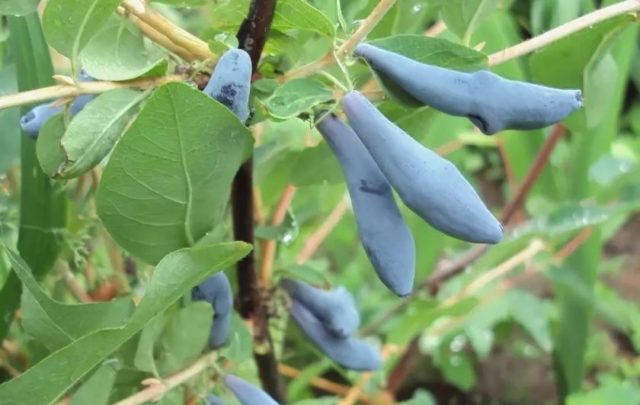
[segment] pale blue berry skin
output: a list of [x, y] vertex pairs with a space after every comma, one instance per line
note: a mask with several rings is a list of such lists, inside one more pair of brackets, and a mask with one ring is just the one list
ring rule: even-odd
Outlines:
[[216, 396], [211, 394], [212, 395], [207, 396], [207, 401], [208, 405], [224, 405], [224, 404], [220, 398]]
[[206, 301], [212, 305], [214, 313], [209, 339], [209, 348], [214, 349], [223, 346], [226, 342], [229, 336], [231, 319], [233, 307], [233, 292], [229, 281], [225, 273], [221, 271], [208, 278], [203, 282], [192, 290], [192, 299]]
[[435, 228], [453, 237], [475, 243], [497, 243], [503, 238], [503, 229], [500, 223], [487, 208], [472, 186], [452, 163], [422, 145], [390, 121], [360, 93], [352, 91], [343, 98], [344, 111], [351, 126], [405, 204], [412, 210]]
[[283, 279], [280, 284], [293, 300], [301, 302], [324, 326], [328, 331], [337, 337], [345, 337], [354, 333], [358, 328], [360, 324], [360, 316], [354, 299], [350, 292], [341, 285], [331, 290], [326, 290], [314, 287], [304, 282], [290, 279]]
[[490, 135], [505, 129], [529, 130], [543, 128], [561, 121], [582, 106], [582, 95], [580, 90], [559, 89], [523, 82], [505, 79], [487, 70], [470, 73], [461, 72], [418, 62], [402, 55], [367, 44], [359, 44], [354, 53], [364, 58], [374, 70], [382, 74], [404, 90], [417, 100], [440, 111], [453, 115], [467, 117], [484, 133]]
[[42, 104], [34, 107], [26, 114], [21, 117], [20, 121], [20, 125], [24, 134], [32, 138], [37, 138], [39, 132], [42, 127], [50, 117], [63, 111], [63, 106], [53, 106], [53, 102]]
[[[39, 131], [50, 117], [64, 111], [64, 106], [53, 106], [53, 102], [48, 103], [40, 104], [21, 117], [20, 124], [23, 131], [26, 135], [34, 139], [37, 138]], [[95, 98], [95, 95], [89, 94], [76, 97], [71, 103], [70, 108], [70, 114], [73, 116], [80, 112], [86, 105], [90, 101]], [[78, 78], [81, 81], [92, 81], [94, 80], [83, 71], [82, 70]]]
[[242, 405], [278, 405], [278, 403], [266, 393], [266, 392], [252, 384], [232, 374], [227, 374], [224, 379], [226, 386], [230, 389]]
[[316, 126], [336, 156], [340, 164], [345, 178], [358, 228], [359, 237], [367, 254], [381, 281], [396, 295], [407, 296], [412, 292], [415, 274], [415, 244], [412, 233], [404, 220], [394, 199], [392, 189], [385, 176], [353, 130], [333, 114], [327, 114]]
[[373, 371], [379, 369], [382, 364], [382, 360], [380, 352], [372, 345], [364, 341], [352, 336], [344, 338], [337, 337], [331, 333], [324, 327], [323, 323], [314, 316], [312, 312], [308, 309], [299, 301], [293, 299], [290, 309], [290, 313], [295, 321], [307, 337], [328, 357], [345, 368], [358, 371]]
[[238, 49], [233, 49], [224, 53], [219, 60], [208, 83], [203, 91], [208, 95], [226, 106], [244, 123], [249, 117], [249, 101], [252, 71], [252, 65], [250, 57], [244, 50]]

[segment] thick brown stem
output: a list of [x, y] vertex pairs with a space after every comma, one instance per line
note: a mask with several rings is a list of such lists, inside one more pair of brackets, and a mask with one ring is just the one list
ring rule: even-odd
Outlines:
[[[282, 404], [286, 403], [286, 396], [279, 375], [271, 338], [268, 326], [268, 313], [265, 301], [260, 290], [258, 275], [255, 268], [255, 255], [253, 252], [237, 263], [237, 277], [239, 293], [238, 302], [239, 311], [242, 317], [250, 320], [253, 327], [253, 346], [254, 356], [262, 386], [276, 401]], [[265, 45], [274, 15], [277, 0], [252, 0], [247, 17], [243, 22], [237, 34], [240, 48], [246, 51], [250, 55], [254, 74], [256, 73], [261, 55]], [[249, 159], [241, 167], [234, 179], [232, 194], [233, 225], [235, 239], [254, 244], [254, 220], [253, 175], [253, 160]]]

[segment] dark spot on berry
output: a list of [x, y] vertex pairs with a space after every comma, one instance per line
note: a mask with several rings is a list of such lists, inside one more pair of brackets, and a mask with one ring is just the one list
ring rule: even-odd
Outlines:
[[236, 86], [233, 84], [226, 84], [221, 88], [219, 93], [215, 95], [215, 99], [224, 105], [231, 109], [232, 108], [235, 97], [237, 94]]
[[360, 185], [359, 189], [364, 192], [367, 193], [378, 195], [383, 195], [387, 194], [389, 190], [388, 186], [383, 185], [383, 186], [377, 188], [372, 186], [368, 185], [366, 180], [362, 179], [360, 181]]

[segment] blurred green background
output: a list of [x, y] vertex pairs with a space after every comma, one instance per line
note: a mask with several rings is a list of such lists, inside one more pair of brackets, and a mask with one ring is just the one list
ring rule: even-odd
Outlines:
[[[355, 386], [360, 387], [354, 403], [407, 403], [418, 404], [515, 403], [640, 404], [640, 242], [640, 52], [637, 15], [623, 14], [562, 38], [531, 54], [489, 67], [503, 77], [584, 91], [585, 106], [560, 125], [537, 131], [505, 131], [491, 138], [480, 134], [467, 120], [438, 113], [426, 107], [407, 107], [380, 85], [362, 62], [347, 57], [344, 68], [354, 86], [377, 100], [383, 113], [423, 144], [449, 158], [473, 184], [498, 218], [528, 178], [536, 181], [509, 219], [505, 241], [490, 248], [451, 280], [429, 283], [435, 272], [466, 256], [473, 246], [442, 235], [405, 208], [402, 212], [415, 235], [418, 255], [416, 293], [404, 303], [387, 290], [377, 278], [359, 242], [339, 165], [308, 119], [316, 106], [334, 107], [347, 81], [340, 67], [330, 66], [314, 77], [278, 83], [282, 75], [321, 58], [348, 36], [377, 4], [378, 0], [281, 0], [252, 93], [256, 202], [256, 253], [259, 268], [268, 241], [277, 242], [273, 275], [294, 277], [324, 285], [344, 285], [354, 294], [363, 318], [363, 331], [385, 350], [385, 370], [367, 376], [342, 370], [318, 353], [294, 325], [288, 325], [284, 299], [279, 291], [271, 291], [271, 330], [291, 403], [335, 404]], [[72, 180], [51, 180], [41, 171], [33, 151], [35, 144], [19, 132], [19, 108], [0, 110], [0, 238], [6, 246], [17, 247], [48, 295], [64, 303], [108, 301], [116, 297], [142, 297], [154, 268], [135, 258], [113, 242], [97, 215], [94, 200], [102, 165]], [[380, 39], [389, 48], [427, 62], [469, 70], [492, 63], [488, 56], [616, 1], [572, 0], [399, 0], [366, 39]], [[156, 318], [64, 395], [72, 405], [113, 403], [137, 392], [144, 378], [171, 376], [197, 358], [204, 346], [207, 311], [183, 299]], [[52, 85], [51, 72], [71, 74], [69, 59], [53, 50], [48, 56], [36, 15], [26, 17], [0, 17], [0, 95]], [[24, 321], [37, 318], [23, 300], [17, 321], [11, 323], [19, 289], [12, 287], [10, 261], [0, 259], [0, 304], [7, 329], [0, 352], [0, 382], [16, 377], [54, 351], [44, 330], [36, 337]], [[248, 8], [249, 0], [167, 0], [153, 3], [156, 11], [208, 42], [215, 53], [234, 43], [234, 36]], [[125, 78], [165, 75], [184, 62], [165, 53], [137, 61], [140, 37], [113, 42], [108, 30], [123, 24], [115, 14], [77, 58], [85, 66], [94, 62], [94, 72], [115, 72], [116, 66], [96, 59], [117, 49], [130, 52], [132, 63], [116, 67]], [[219, 364], [256, 382], [249, 331], [237, 316], [232, 339]], [[201, 375], [163, 397], [161, 404], [194, 404], [218, 386], [214, 374]], [[271, 219], [284, 192], [295, 192], [282, 224], [271, 225]], [[218, 233], [228, 239], [230, 224], [227, 215], [217, 225]], [[49, 223], [28, 226], [39, 214]], [[57, 29], [44, 27], [46, 39]], [[35, 229], [33, 236], [19, 229]], [[234, 283], [234, 271], [226, 270]]]

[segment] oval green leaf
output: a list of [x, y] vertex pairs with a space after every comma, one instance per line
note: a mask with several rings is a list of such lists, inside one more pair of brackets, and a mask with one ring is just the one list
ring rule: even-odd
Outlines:
[[56, 174], [56, 177], [71, 178], [79, 176], [92, 168], [103, 160], [106, 155], [110, 152], [127, 125], [136, 112], [136, 107], [145, 94], [129, 89], [116, 89], [100, 95], [95, 99], [88, 103], [86, 107], [75, 116], [69, 125], [60, 142], [65, 161]]
[[49, 0], [42, 17], [44, 33], [49, 44], [65, 56], [70, 57], [76, 56], [89, 41], [100, 29], [105, 24], [121, 2], [121, 0]]
[[192, 245], [214, 227], [221, 217], [223, 209], [227, 202], [232, 180], [242, 162], [248, 158], [252, 142], [249, 130], [223, 105], [183, 83], [169, 83], [157, 89], [147, 102], [134, 122], [117, 145], [103, 174], [97, 197], [98, 213], [109, 232], [121, 246], [135, 256], [149, 263], [155, 263], [168, 253], [177, 249]]
[[165, 53], [154, 45], [146, 42], [138, 29], [125, 21], [116, 21], [107, 24], [87, 45], [80, 54], [80, 58], [83, 69], [92, 77], [99, 80], [121, 81], [133, 79], [144, 75], [153, 70], [158, 66], [165, 63]]

